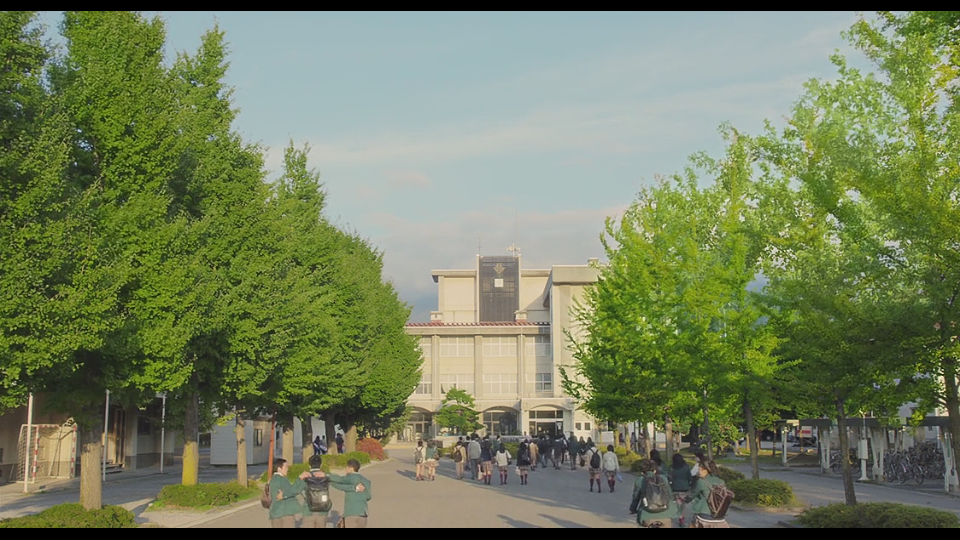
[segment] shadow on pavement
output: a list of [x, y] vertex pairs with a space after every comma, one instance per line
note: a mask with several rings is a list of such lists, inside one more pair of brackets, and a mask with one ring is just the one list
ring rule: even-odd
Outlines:
[[540, 516], [554, 522], [561, 527], [568, 528], [590, 528], [588, 526], [573, 522], [565, 520], [548, 515], [544, 514], [540, 514]]
[[505, 522], [505, 523], [514, 528], [543, 528], [538, 526], [531, 524], [527, 522], [516, 520], [502, 514], [497, 516]]

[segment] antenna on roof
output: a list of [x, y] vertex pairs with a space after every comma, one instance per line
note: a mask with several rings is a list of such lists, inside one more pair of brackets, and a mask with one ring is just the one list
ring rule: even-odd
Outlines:
[[515, 215], [516, 223], [515, 228], [515, 241], [508, 249], [508, 251], [512, 252], [514, 258], [519, 257], [520, 253], [520, 249], [517, 245], [519, 226], [518, 211], [515, 211]]

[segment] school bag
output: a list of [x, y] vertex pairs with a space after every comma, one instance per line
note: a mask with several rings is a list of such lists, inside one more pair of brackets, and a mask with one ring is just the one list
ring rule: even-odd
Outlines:
[[717, 483], [711, 486], [707, 499], [707, 503], [713, 519], [724, 519], [727, 512], [735, 496], [734, 492], [721, 483]]
[[599, 469], [601, 465], [601, 458], [598, 452], [594, 451], [590, 459], [590, 468], [595, 469]]
[[454, 455], [454, 460], [457, 464], [463, 461], [463, 448], [462, 446], [458, 446], [455, 450]]
[[264, 487], [262, 494], [261, 492], [260, 500], [263, 508], [269, 509], [271, 505], [272, 499], [270, 493], [270, 485], [268, 481]]
[[424, 454], [423, 447], [418, 446], [415, 450], [415, 463], [418, 464], [422, 463], [424, 459]]
[[307, 487], [305, 493], [307, 503], [311, 512], [318, 512], [322, 513], [329, 512], [332, 507], [332, 501], [329, 495], [329, 480], [326, 478], [309, 477], [304, 480]]
[[654, 473], [646, 478], [644, 487], [645, 509], [651, 513], [657, 513], [665, 511], [669, 508], [669, 502], [666, 488], [659, 474]]

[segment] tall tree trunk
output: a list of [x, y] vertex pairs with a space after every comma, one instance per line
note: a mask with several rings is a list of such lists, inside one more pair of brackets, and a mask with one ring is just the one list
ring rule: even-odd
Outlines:
[[346, 453], [348, 453], [356, 451], [357, 435], [357, 428], [353, 418], [348, 418], [345, 420], [344, 433], [344, 449]]
[[[951, 443], [953, 458], [953, 462], [952, 466], [956, 467], [958, 462], [960, 462], [960, 433], [960, 396], [958, 396], [957, 371], [957, 359], [952, 357], [943, 360], [944, 372], [945, 401], [948, 417], [949, 431], [951, 435]], [[948, 470], [945, 475], [949, 478], [951, 471]]]
[[308, 416], [301, 418], [302, 446], [302, 459], [304, 463], [308, 463], [310, 458], [313, 454], [313, 439], [314, 437], [312, 427], [312, 417]]
[[749, 445], [752, 477], [755, 480], [760, 479], [758, 458], [759, 456], [759, 445], [757, 440], [755, 424], [751, 405], [749, 399], [745, 397], [743, 405], [743, 410], [747, 428], [747, 437]]
[[336, 415], [334, 411], [329, 411], [324, 414], [326, 444], [328, 449], [328, 454], [333, 455], [337, 455], [339, 452], [336, 442], [336, 426], [335, 421]]
[[236, 411], [236, 423], [235, 427], [237, 448], [237, 480], [240, 485], [246, 487], [248, 482], [246, 434], [245, 430], [246, 426], [241, 409]]
[[188, 397], [184, 427], [184, 445], [182, 465], [182, 485], [194, 485], [198, 484], [199, 468], [199, 393], [193, 384]]
[[712, 461], [714, 458], [713, 453], [712, 438], [710, 430], [709, 418], [708, 393], [706, 388], [703, 388], [703, 395], [704, 428], [707, 444], [707, 457], [708, 461]]
[[664, 417], [665, 425], [665, 452], [666, 454], [663, 458], [665, 462], [671, 460], [674, 452], [673, 445], [673, 422], [668, 412]]
[[645, 452], [644, 457], [649, 458], [651, 452], [653, 448], [653, 443], [651, 439], [649, 427], [649, 423], [644, 422], [643, 427], [644, 451]]
[[80, 503], [86, 510], [99, 510], [102, 506], [102, 483], [101, 470], [102, 464], [101, 460], [102, 432], [95, 427], [81, 426], [79, 429], [80, 433], [81, 453], [80, 482]]
[[282, 434], [282, 458], [292, 465], [294, 461], [295, 454], [294, 449], [295, 440], [293, 426], [293, 414], [289, 415], [285, 415]]
[[837, 397], [836, 402], [840, 449], [840, 457], [842, 468], [842, 475], [845, 497], [845, 501], [847, 505], [856, 505], [856, 498], [854, 486], [852, 466], [849, 459], [849, 441], [847, 429], [846, 415], [844, 408], [844, 400]]

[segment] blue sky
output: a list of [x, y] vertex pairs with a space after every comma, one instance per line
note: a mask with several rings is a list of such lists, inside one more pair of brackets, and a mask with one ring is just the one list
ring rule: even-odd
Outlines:
[[[855, 12], [745, 13], [344, 13], [158, 12], [167, 24], [169, 53], [197, 50], [202, 33], [218, 21], [233, 51], [227, 82], [235, 87], [234, 104], [242, 110], [235, 126], [247, 139], [270, 147], [267, 165], [276, 172], [286, 142], [311, 143], [311, 166], [318, 168], [328, 193], [328, 216], [372, 240], [385, 254], [385, 273], [413, 309], [412, 320], [427, 321], [438, 300], [430, 269], [474, 267], [479, 237], [484, 255], [503, 255], [517, 236], [525, 268], [586, 263], [588, 257], [603, 257], [599, 236], [606, 216], [619, 214], [656, 175], [680, 171], [691, 153], [704, 150], [718, 156], [723, 149], [717, 126], [728, 121], [742, 131], [757, 132], [766, 117], [780, 124], [810, 77], [830, 78], [836, 73], [828, 58], [836, 48], [853, 57], [840, 35], [856, 18]], [[45, 12], [43, 20], [55, 28], [60, 14]]]

